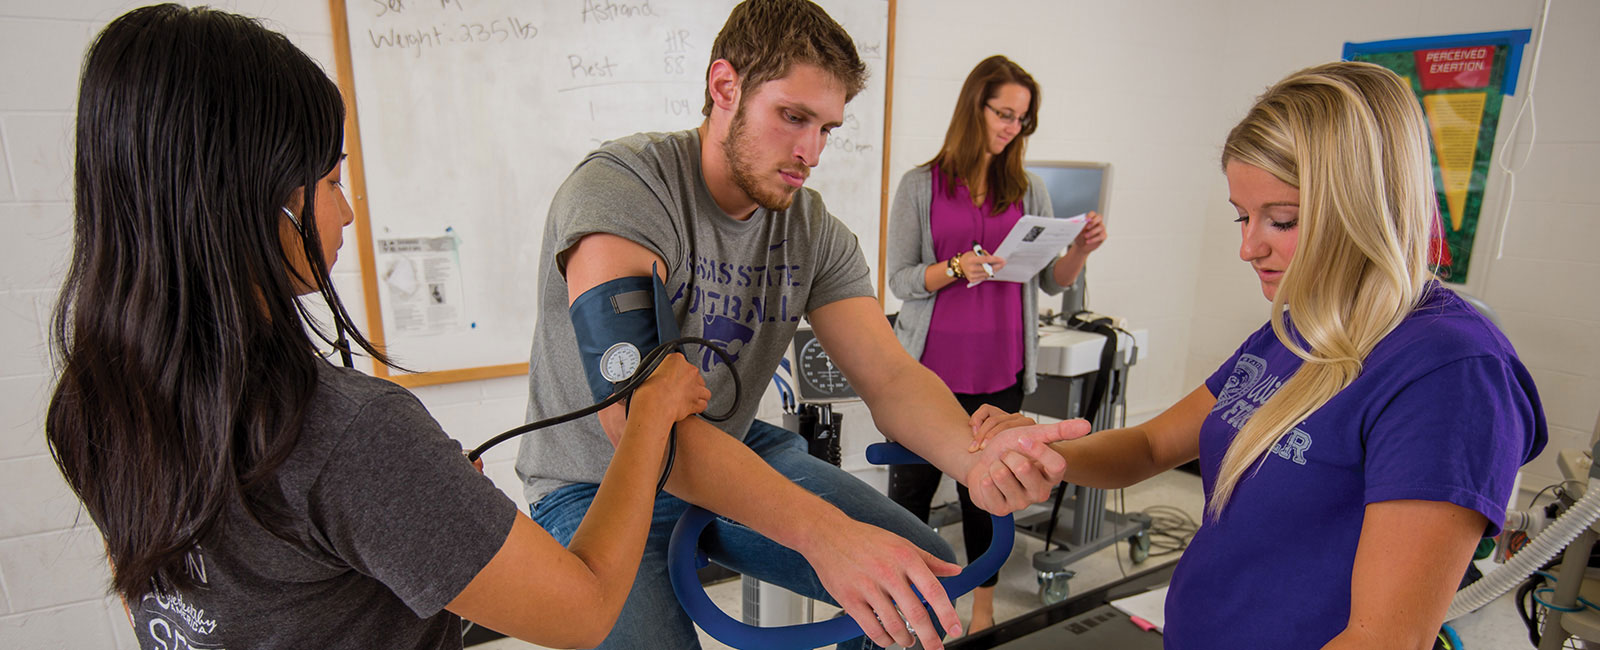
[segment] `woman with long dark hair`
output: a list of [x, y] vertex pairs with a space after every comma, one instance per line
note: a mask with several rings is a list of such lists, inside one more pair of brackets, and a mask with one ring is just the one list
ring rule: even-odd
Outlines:
[[[1006, 264], [1002, 258], [975, 251], [994, 251], [1023, 215], [1055, 216], [1043, 181], [1023, 169], [1026, 140], [1036, 129], [1040, 95], [1038, 84], [1021, 66], [998, 54], [981, 61], [964, 81], [942, 148], [933, 159], [903, 175], [891, 209], [888, 247], [889, 287], [904, 303], [894, 329], [905, 349], [943, 379], [969, 414], [985, 403], [1009, 411], [1020, 410], [1024, 394], [1035, 389], [1034, 365], [1037, 346], [1037, 295], [1040, 288], [1055, 295], [1074, 282], [1089, 256], [1107, 236], [1099, 214], [1089, 213], [1089, 222], [1069, 249], [1025, 283], [984, 281]], [[926, 521], [942, 474], [930, 465], [891, 466], [889, 497]], [[965, 486], [957, 485], [968, 557], [975, 557], [988, 547], [992, 534], [985, 511], [974, 505]], [[970, 631], [993, 625], [993, 590], [997, 577], [992, 577], [975, 591]]]
[[690, 365], [670, 358], [635, 395], [630, 418], [591, 516], [567, 550], [534, 524], [469, 463], [412, 394], [390, 383], [331, 365], [318, 356], [310, 332], [331, 339], [299, 298], [317, 292], [357, 347], [388, 363], [352, 324], [327, 274], [352, 215], [340, 187], [344, 107], [337, 89], [316, 64], [281, 35], [235, 14], [168, 4], [134, 10], [110, 23], [90, 47], [83, 67], [77, 115], [74, 252], [52, 325], [60, 372], [45, 427], [53, 457], [105, 539], [114, 582], [144, 647], [460, 648], [460, 617], [545, 645], [588, 646], [602, 639], [619, 613], [641, 553], [669, 425], [703, 408], [709, 395]]

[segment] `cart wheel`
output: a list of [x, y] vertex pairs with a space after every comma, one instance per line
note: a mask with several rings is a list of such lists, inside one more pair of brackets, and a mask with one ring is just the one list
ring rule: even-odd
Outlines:
[[1129, 540], [1129, 554], [1130, 558], [1134, 564], [1140, 564], [1147, 560], [1150, 554], [1151, 544], [1151, 539], [1143, 530], [1131, 536]]
[[1039, 584], [1039, 596], [1043, 605], [1050, 605], [1066, 600], [1070, 595], [1070, 580], [1076, 572], [1063, 570], [1063, 571], [1039, 571], [1036, 577]]

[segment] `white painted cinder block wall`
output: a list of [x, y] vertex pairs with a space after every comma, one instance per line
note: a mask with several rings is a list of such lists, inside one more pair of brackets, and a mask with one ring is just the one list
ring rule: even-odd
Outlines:
[[[1244, 1], [1107, 3], [1082, 0], [972, 3], [959, 0], [901, 0], [898, 14], [892, 179], [931, 156], [939, 144], [960, 82], [973, 64], [990, 53], [1007, 53], [1043, 83], [1044, 113], [1029, 153], [1034, 159], [1097, 160], [1115, 164], [1109, 243], [1091, 261], [1091, 306], [1151, 330], [1151, 354], [1133, 373], [1129, 410], [1136, 415], [1159, 410], [1192, 388], [1265, 318], [1266, 308], [1250, 275], [1236, 257], [1237, 235], [1215, 160], [1221, 138], [1258, 91], [1293, 69], [1337, 57], [1342, 42], [1532, 27], [1540, 4], [1534, 1], [1366, 0], [1334, 7], [1315, 2]], [[87, 41], [106, 21], [138, 3], [113, 0], [0, 0], [0, 224], [13, 234], [0, 244], [0, 434], [0, 631], [0, 645], [9, 648], [133, 648], [120, 607], [104, 596], [107, 572], [98, 540], [53, 466], [43, 442], [40, 413], [51, 382], [44, 327], [70, 244], [70, 132], [77, 72]], [[1600, 5], [1585, 1], [1556, 1], [1539, 82], [1540, 129], [1533, 158], [1522, 174], [1504, 260], [1484, 263], [1491, 250], [1480, 243], [1469, 288], [1500, 310], [1509, 334], [1540, 383], [1553, 429], [1552, 449], [1586, 444], [1600, 394], [1600, 267], [1588, 251], [1600, 238], [1600, 200], [1585, 192], [1600, 175], [1600, 84], [1594, 64], [1600, 55]], [[522, 420], [526, 381], [509, 378], [418, 389], [417, 393], [448, 431], [470, 446]], [[319, 61], [332, 61], [326, 2], [319, 0], [222, 0], [211, 4], [267, 18]], [[490, 454], [487, 472], [519, 502], [509, 445]], [[334, 275], [347, 296], [358, 296], [353, 248]], [[1487, 205], [1498, 206], [1502, 180], [1493, 176]], [[1502, 134], [1522, 97], [1508, 100]], [[1490, 215], [1480, 232], [1491, 233], [1499, 217]], [[361, 323], [360, 300], [349, 301]], [[1553, 473], [1542, 459], [1535, 471]]]

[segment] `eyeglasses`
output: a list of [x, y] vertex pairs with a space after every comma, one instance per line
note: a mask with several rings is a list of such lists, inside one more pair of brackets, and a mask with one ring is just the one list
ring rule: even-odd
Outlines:
[[1008, 111], [1001, 111], [986, 103], [985, 102], [984, 107], [991, 111], [1003, 122], [1009, 125], [1019, 125], [1025, 129], [1031, 126], [1033, 121], [1031, 115], [1027, 115], [1019, 116]]

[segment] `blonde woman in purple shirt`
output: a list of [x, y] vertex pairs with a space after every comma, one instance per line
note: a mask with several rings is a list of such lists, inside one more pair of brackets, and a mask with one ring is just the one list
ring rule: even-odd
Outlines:
[[[906, 173], [899, 184], [891, 212], [888, 251], [891, 291], [905, 303], [894, 327], [903, 346], [946, 383], [969, 413], [986, 403], [1008, 411], [1019, 411], [1025, 393], [1034, 390], [1034, 363], [1037, 340], [1036, 298], [1039, 287], [1054, 295], [1075, 281], [1088, 256], [1106, 240], [1106, 230], [1098, 214], [1090, 213], [1090, 223], [1067, 251], [1026, 283], [983, 281], [1006, 264], [1004, 259], [976, 251], [994, 251], [1022, 215], [1054, 216], [1042, 181], [1022, 169], [1026, 138], [1037, 128], [1039, 86], [1023, 68], [998, 54], [979, 62], [964, 82], [942, 148], [932, 160]], [[926, 521], [941, 474], [933, 466], [892, 466], [889, 497]], [[965, 487], [958, 484], [968, 556], [974, 557], [988, 547], [992, 532], [983, 510], [974, 506]], [[970, 631], [993, 626], [993, 576], [976, 591]]]
[[[1220, 159], [1241, 233], [1239, 255], [1258, 275], [1268, 318], [1201, 386], [1149, 422], [1051, 445], [1067, 464], [1067, 482], [1106, 489], [1121, 488], [1198, 458], [1206, 496], [1206, 518], [1179, 561], [1165, 603], [1164, 646], [1170, 650], [1429, 648], [1481, 538], [1499, 534], [1518, 468], [1538, 455], [1548, 440], [1548, 428], [1533, 379], [1502, 332], [1436, 279], [1428, 260], [1437, 207], [1426, 122], [1408, 81], [1383, 67], [1338, 61], [1296, 72], [1268, 90], [1227, 136]], [[979, 434], [1028, 420], [983, 409]]]

